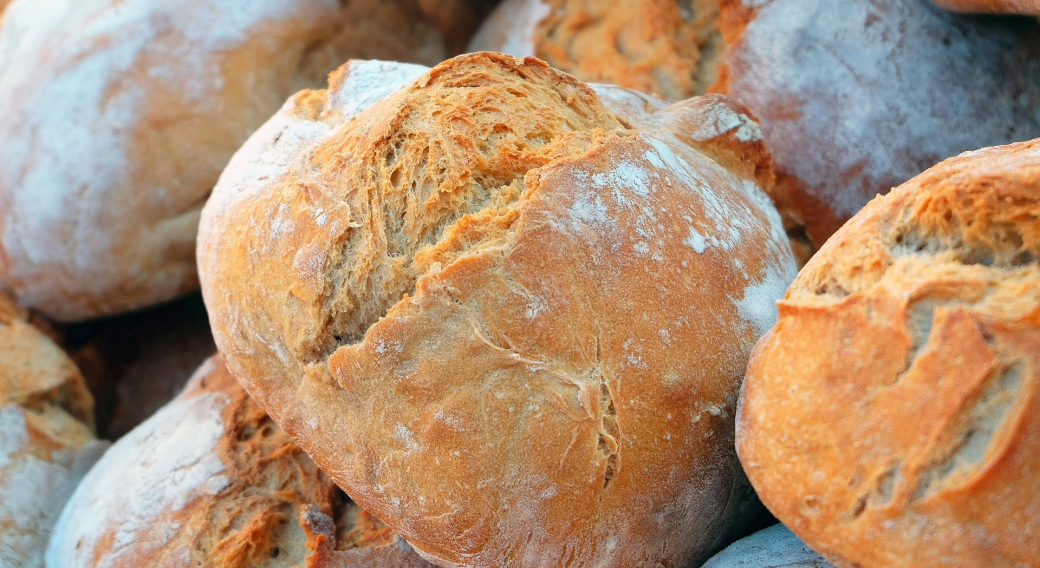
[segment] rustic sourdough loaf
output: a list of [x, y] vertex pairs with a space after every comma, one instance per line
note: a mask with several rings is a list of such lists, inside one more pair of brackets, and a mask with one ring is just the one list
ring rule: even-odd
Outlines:
[[748, 370], [738, 422], [738, 452], [751, 481], [770, 510], [815, 549], [842, 568], [1037, 566], [1040, 537], [1040, 478], [1036, 473], [1040, 448], [1040, 140], [968, 153], [941, 163], [865, 207], [823, 247], [798, 276], [781, 305], [779, 321], [757, 346]]
[[226, 162], [252, 131], [276, 111], [288, 95], [303, 87], [323, 85], [326, 74], [351, 56], [435, 62], [444, 58], [443, 44], [436, 31], [407, 0], [189, 0], [181, 2], [150, 0], [17, 0], [8, 7], [0, 25], [0, 157], [0, 286], [12, 292], [21, 304], [37, 308], [56, 320], [75, 321], [147, 306], [197, 288], [194, 243], [200, 209]]
[[964, 12], [991, 14], [1016, 14], [1040, 16], [1040, 0], [931, 0], [937, 5], [947, 9]]
[[179, 397], [114, 445], [85, 478], [62, 513], [47, 551], [47, 566], [86, 568], [193, 568], [200, 566], [230, 568], [419, 568], [430, 567], [386, 527], [352, 503], [247, 395], [228, 371], [218, 355], [204, 363]]
[[707, 562], [702, 568], [835, 568], [831, 564], [817, 554], [782, 524], [777, 524], [736, 542]]
[[[506, 0], [479, 30], [471, 48], [506, 52], [517, 56], [536, 55], [583, 80], [611, 82], [676, 99], [709, 91], [728, 94], [750, 107], [760, 121], [765, 139], [776, 161], [777, 181], [772, 193], [790, 230], [797, 255], [804, 260], [874, 195], [885, 192], [942, 159], [967, 150], [1040, 137], [1040, 26], [1034, 19], [973, 17], [948, 13], [922, 0], [644, 0]], [[987, 112], [977, 113], [978, 101], [986, 101]]]
[[93, 435], [93, 403], [82, 377], [70, 360], [54, 343], [25, 321], [25, 315], [7, 298], [0, 295], [0, 567], [38, 568], [43, 566], [43, 554], [53, 526], [65, 502], [82, 476], [105, 447]]
[[226, 170], [202, 216], [199, 245], [200, 275], [217, 345], [248, 390], [336, 482], [433, 562], [447, 566], [679, 566], [703, 560], [743, 523], [749, 496], [733, 455], [731, 433], [735, 399], [751, 346], [775, 318], [775, 302], [793, 275], [794, 263], [778, 217], [762, 190], [772, 181], [769, 157], [754, 121], [737, 105], [718, 95], [671, 105], [618, 87], [591, 88], [537, 60], [482, 53], [455, 58], [430, 70], [407, 65], [355, 62], [332, 74], [329, 91], [299, 93], [243, 147]]

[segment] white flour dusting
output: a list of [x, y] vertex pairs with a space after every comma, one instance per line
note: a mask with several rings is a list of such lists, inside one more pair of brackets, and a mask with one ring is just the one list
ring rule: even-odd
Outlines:
[[778, 524], [743, 539], [732, 545], [708, 561], [703, 568], [832, 568], [834, 567], [812, 550], [786, 527]]
[[[216, 495], [227, 485], [227, 478], [221, 475], [226, 467], [214, 450], [224, 432], [221, 410], [231, 401], [225, 393], [206, 393], [189, 399], [176, 399], [116, 443], [91, 471], [73, 495], [58, 522], [46, 556], [48, 566], [95, 566], [99, 568], [119, 568], [126, 565], [123, 556], [131, 557], [135, 548], [151, 549], [165, 544], [180, 528], [178, 522], [164, 515], [182, 509], [198, 495]], [[111, 546], [96, 565], [92, 560], [106, 535], [112, 538]]]

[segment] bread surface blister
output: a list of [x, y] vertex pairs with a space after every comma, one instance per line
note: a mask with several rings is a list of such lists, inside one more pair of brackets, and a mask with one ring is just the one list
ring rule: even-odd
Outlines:
[[298, 93], [231, 161], [203, 214], [198, 253], [204, 292], [218, 345], [234, 373], [272, 416], [358, 503], [397, 530], [426, 558], [447, 566], [543, 566], [569, 562], [624, 566], [703, 560], [744, 522], [741, 513], [753, 504], [731, 448], [734, 403], [750, 347], [775, 319], [774, 303], [794, 275], [794, 262], [779, 218], [763, 191], [772, 183], [771, 163], [756, 122], [739, 106], [718, 95], [674, 104], [618, 87], [585, 85], [534, 60], [478, 52], [432, 68], [354, 61], [330, 76], [330, 90]]

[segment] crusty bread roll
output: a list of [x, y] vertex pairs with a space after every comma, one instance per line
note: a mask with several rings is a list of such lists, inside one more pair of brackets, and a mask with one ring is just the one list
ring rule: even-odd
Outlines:
[[831, 564], [817, 554], [782, 524], [777, 524], [738, 541], [708, 561], [702, 568], [835, 568]]
[[298, 94], [235, 155], [203, 213], [199, 241], [200, 277], [216, 340], [230, 367], [266, 409], [357, 502], [406, 537], [422, 555], [442, 566], [678, 566], [703, 560], [747, 519], [741, 514], [749, 500], [730, 440], [735, 400], [751, 345], [775, 318], [775, 304], [795, 270], [779, 218], [761, 189], [771, 182], [770, 160], [756, 125], [743, 109], [719, 95], [673, 105], [617, 87], [591, 88], [537, 60], [482, 53], [455, 58], [431, 70], [398, 64], [352, 63], [331, 76], [329, 91]]
[[48, 567], [100, 568], [104, 567], [165, 568], [225, 567], [400, 568], [429, 567], [402, 540], [347, 499], [330, 480], [244, 392], [218, 356], [206, 361], [181, 395], [147, 421], [116, 443], [86, 476], [61, 515], [47, 551]]
[[991, 14], [1015, 14], [1040, 16], [1040, 0], [931, 0], [937, 5], [943, 8], [962, 12]]
[[42, 568], [44, 550], [52, 528], [65, 502], [82, 476], [106, 446], [93, 438], [93, 401], [81, 375], [65, 354], [47, 338], [25, 321], [25, 315], [7, 298], [0, 296], [0, 567]]
[[611, 83], [677, 100], [704, 93], [715, 81], [723, 47], [722, 36], [716, 25], [719, 13], [717, 0], [623, 0], [612, 2], [597, 0], [504, 0], [480, 28], [470, 44], [470, 51], [498, 51], [522, 57], [536, 55], [555, 67], [573, 74], [585, 81]]
[[408, 0], [190, 0], [172, 3], [155, 0], [17, 0], [9, 6], [0, 22], [0, 157], [0, 283], [22, 303], [61, 321], [80, 320], [150, 305], [197, 288], [194, 247], [199, 211], [226, 162], [247, 136], [276, 110], [288, 95], [302, 87], [324, 84], [325, 74], [352, 56], [435, 62], [444, 56], [442, 40]]
[[[1040, 24], [1030, 19], [972, 17], [948, 13], [920, 0], [722, 0], [716, 10], [714, 1], [626, 0], [610, 3], [587, 0], [506, 0], [478, 33], [471, 47], [546, 58], [551, 64], [584, 80], [608, 81], [673, 98], [707, 90], [730, 95], [750, 107], [761, 122], [764, 137], [775, 158], [778, 178], [773, 192], [800, 258], [805, 259], [874, 195], [885, 192], [942, 159], [974, 148], [1023, 141], [1040, 135]], [[631, 58], [648, 63], [645, 67], [626, 63]]]
[[968, 153], [941, 163], [865, 207], [818, 252], [797, 278], [780, 307], [779, 323], [759, 342], [749, 367], [738, 425], [738, 450], [745, 469], [768, 508], [811, 546], [842, 568], [1036, 566], [1040, 547], [1040, 355], [1040, 140]]

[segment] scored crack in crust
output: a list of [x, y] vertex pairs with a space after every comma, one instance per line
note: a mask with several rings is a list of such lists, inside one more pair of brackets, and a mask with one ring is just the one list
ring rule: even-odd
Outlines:
[[1040, 494], [1032, 464], [1040, 453], [1040, 232], [1040, 140], [966, 153], [937, 165], [882, 198], [875, 199], [830, 240], [798, 276], [781, 305], [778, 325], [760, 342], [750, 363], [738, 424], [738, 449], [743, 465], [767, 507], [806, 541], [841, 567], [1031, 565], [1040, 546], [1040, 523], [1035, 514]]
[[106, 446], [94, 437], [93, 400], [79, 371], [64, 352], [42, 333], [26, 321], [27, 314], [8, 298], [0, 295], [0, 565], [39, 568], [43, 566], [43, 553], [52, 528], [65, 502], [80, 479]]
[[336, 487], [245, 392], [229, 372], [219, 355], [205, 362], [179, 397], [114, 445], [85, 479], [69, 502], [58, 523], [47, 553], [47, 565], [92, 568], [130, 566], [143, 567], [190, 568], [202, 565], [229, 568], [350, 568], [376, 565], [391, 568], [429, 568], [428, 564], [375, 518], [360, 509]]
[[235, 374], [278, 423], [349, 493], [435, 563], [451, 566], [534, 566], [559, 563], [634, 566], [702, 561], [744, 522], [751, 498], [732, 452], [731, 424], [736, 396], [750, 347], [775, 318], [775, 305], [795, 270], [780, 220], [762, 189], [772, 182], [771, 164], [756, 124], [740, 106], [716, 95], [673, 105], [618, 87], [589, 87], [536, 61], [480, 52], [451, 60], [433, 69], [375, 62], [353, 62], [331, 76], [329, 91], [298, 93], [231, 161], [203, 214], [199, 244], [200, 273], [217, 343]]

